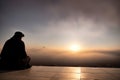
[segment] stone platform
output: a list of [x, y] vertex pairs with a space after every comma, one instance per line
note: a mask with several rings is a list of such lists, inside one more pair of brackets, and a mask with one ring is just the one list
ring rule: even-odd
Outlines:
[[60, 67], [44, 66], [33, 66], [32, 68], [24, 70], [12, 71], [0, 71], [0, 80], [120, 80], [120, 68], [103, 68], [87, 67]]

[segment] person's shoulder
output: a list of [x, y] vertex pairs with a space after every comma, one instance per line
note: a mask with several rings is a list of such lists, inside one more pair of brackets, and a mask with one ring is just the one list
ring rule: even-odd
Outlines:
[[6, 39], [6, 43], [11, 42], [11, 39], [8, 39], [7, 41]]

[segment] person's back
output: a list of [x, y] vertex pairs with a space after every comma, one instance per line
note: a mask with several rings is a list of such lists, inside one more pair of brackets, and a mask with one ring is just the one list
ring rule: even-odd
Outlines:
[[14, 68], [12, 69], [17, 68], [23, 68], [30, 67], [29, 63], [30, 59], [27, 55], [25, 50], [25, 46], [23, 41], [20, 39], [25, 35], [20, 32], [16, 32], [14, 36], [8, 40], [6, 42], [2, 50], [1, 55], [1, 65], [8, 68]]

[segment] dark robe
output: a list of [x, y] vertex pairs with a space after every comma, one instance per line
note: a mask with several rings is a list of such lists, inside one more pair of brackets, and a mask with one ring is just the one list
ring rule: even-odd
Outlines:
[[12, 37], [12, 38], [6, 41], [3, 48], [1, 52], [1, 56], [0, 54], [1, 58], [1, 65], [3, 65], [3, 66], [11, 68], [24, 67], [28, 64], [29, 64], [30, 58], [28, 60], [28, 57], [26, 53], [25, 48], [24, 42], [20, 39], [19, 39]]

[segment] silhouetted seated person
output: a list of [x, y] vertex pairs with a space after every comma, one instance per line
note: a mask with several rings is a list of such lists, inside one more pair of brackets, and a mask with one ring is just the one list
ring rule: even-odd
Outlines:
[[24, 69], [29, 68], [32, 66], [28, 63], [30, 62], [30, 58], [31, 57], [27, 56], [25, 49], [25, 46], [23, 40], [22, 42], [22, 37], [24, 37], [24, 34], [22, 32], [16, 31], [18, 32], [15, 32], [14, 36], [8, 40], [6, 42], [4, 45], [4, 46], [1, 52], [0, 59], [1, 57], [0, 62], [0, 68], [5, 69]]

